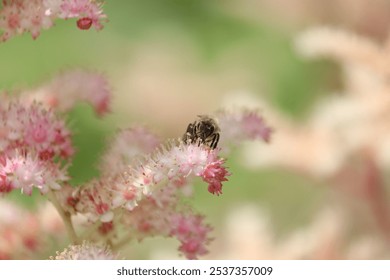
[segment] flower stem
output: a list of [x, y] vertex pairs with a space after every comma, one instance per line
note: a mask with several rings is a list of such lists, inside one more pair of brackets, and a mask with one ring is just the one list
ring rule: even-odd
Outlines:
[[77, 236], [70, 218], [70, 214], [69, 212], [65, 212], [58, 201], [53, 191], [49, 190], [49, 192], [47, 193], [49, 201], [52, 203], [57, 210], [63, 220], [66, 230], [70, 239], [72, 243], [76, 245], [79, 244], [79, 240]]

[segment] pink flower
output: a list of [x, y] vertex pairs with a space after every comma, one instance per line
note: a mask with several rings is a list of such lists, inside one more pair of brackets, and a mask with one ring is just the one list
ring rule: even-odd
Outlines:
[[273, 130], [265, 121], [264, 118], [255, 111], [246, 110], [225, 111], [221, 111], [216, 114], [219, 124], [221, 131], [221, 137], [220, 146], [222, 146], [226, 143], [232, 143], [236, 144], [241, 141], [250, 140], [262, 140], [266, 142], [270, 141]]
[[119, 194], [133, 191], [136, 195], [130, 200], [126, 201], [124, 195], [119, 201], [133, 207], [136, 203], [134, 199], [148, 195], [158, 188], [167, 185], [163, 182], [170, 182], [174, 183], [183, 178], [189, 179], [191, 177], [201, 177], [215, 188], [220, 182], [220, 186], [213, 193], [219, 194], [221, 192], [222, 182], [227, 180], [225, 177], [229, 175], [226, 170], [222, 165], [223, 161], [217, 157], [218, 150], [211, 150], [206, 146], [186, 145], [182, 143], [176, 145], [172, 143], [167, 147], [163, 147], [158, 151], [149, 157], [137, 167], [134, 167], [129, 170], [125, 179], [127, 183], [118, 184], [115, 190]]
[[[159, 236], [176, 238], [181, 244], [178, 249], [183, 253], [186, 258], [195, 259], [207, 253], [206, 247], [212, 239], [208, 236], [212, 228], [204, 223], [204, 216], [194, 214], [191, 210], [180, 204], [180, 198], [171, 186], [168, 187], [155, 192], [149, 197], [140, 201], [138, 206], [133, 210], [124, 212], [117, 224], [123, 226], [123, 231], [132, 236], [140, 241], [147, 237]], [[155, 197], [159, 197], [156, 201]], [[165, 197], [162, 200], [161, 196]]]
[[198, 256], [206, 254], [208, 252], [205, 246], [211, 240], [207, 236], [211, 229], [209, 226], [203, 224], [204, 217], [197, 215], [184, 215], [178, 214], [172, 216], [170, 220], [171, 226], [172, 227], [171, 234], [175, 236], [181, 243], [179, 250], [189, 259], [197, 259]]
[[37, 187], [42, 193], [46, 193], [50, 189], [60, 189], [61, 187], [60, 183], [67, 180], [68, 178], [64, 170], [61, 170], [58, 165], [53, 162], [47, 161], [43, 161], [35, 155], [17, 151], [4, 156], [5, 160], [0, 163], [0, 190], [7, 193], [11, 189], [21, 189], [22, 193], [29, 195], [31, 195], [33, 187]]
[[53, 26], [55, 18], [60, 18], [64, 19], [71, 18], [79, 18], [77, 24], [79, 28], [86, 29], [87, 25], [86, 22], [89, 21], [89, 27], [93, 25], [98, 30], [103, 29], [102, 21], [107, 17], [102, 11], [102, 4], [96, 1], [86, 0], [3, 0], [3, 6], [0, 12], [0, 32], [1, 30], [0, 41], [5, 41], [16, 35], [27, 32], [31, 33], [34, 40], [39, 36], [42, 29], [47, 29]]
[[197, 256], [200, 255], [204, 255], [209, 252], [207, 250], [199, 240], [195, 238], [191, 239], [190, 239], [183, 242], [179, 248], [179, 251], [183, 253], [186, 257], [188, 259], [197, 259]]
[[69, 158], [73, 153], [73, 149], [70, 136], [70, 132], [66, 127], [64, 121], [58, 118], [53, 111], [44, 109], [42, 105], [35, 102], [31, 104], [25, 104], [19, 99], [8, 102], [0, 103], [0, 131], [3, 131], [4, 138], [0, 142], [0, 153], [16, 149], [22, 149], [28, 151], [34, 151], [43, 159], [51, 159], [55, 157]]
[[45, 8], [43, 4], [42, 0], [33, 0], [29, 1], [19, 0], [4, 0], [3, 3], [3, 7], [0, 13], [0, 29], [2, 33], [0, 37], [0, 41], [5, 41], [14, 36], [26, 32], [30, 32], [34, 39], [38, 37], [41, 29], [47, 29], [53, 25], [53, 19], [45, 15]]
[[82, 188], [77, 191], [69, 192], [67, 193], [66, 202], [68, 203], [67, 208], [70, 208], [74, 210], [78, 213], [86, 214], [90, 221], [94, 222], [99, 219], [102, 222], [109, 222], [113, 220], [114, 215], [112, 211], [115, 207], [113, 200], [113, 193], [106, 187], [109, 186], [109, 181], [101, 180], [93, 180], [88, 183]]
[[[80, 29], [88, 29], [91, 25], [95, 27], [95, 29], [99, 30], [103, 28], [101, 21], [105, 19], [106, 15], [102, 11], [102, 4], [97, 1], [85, 0], [63, 0], [60, 6], [60, 17], [65, 19], [70, 18], [79, 18], [77, 24]], [[87, 28], [85, 27], [90, 26]]]
[[222, 160], [216, 160], [206, 166], [203, 171], [201, 175], [201, 176], [205, 182], [209, 183], [208, 190], [210, 193], [215, 194], [217, 195], [222, 194], [222, 182], [227, 180], [226, 176], [228, 176], [231, 174], [221, 165], [225, 162]]
[[64, 163], [60, 163], [59, 159], [69, 159], [73, 152], [73, 147], [71, 142], [70, 133], [66, 127], [64, 122], [60, 119], [50, 110], [45, 110], [42, 105], [35, 102], [29, 104], [25, 104], [19, 99], [12, 100], [5, 99], [0, 105], [0, 130], [3, 136], [0, 142], [0, 192], [8, 192], [14, 189], [21, 189], [23, 193], [30, 195], [33, 187], [37, 187], [42, 193], [46, 193], [50, 189], [59, 189], [61, 184], [68, 180]]
[[0, 165], [0, 175], [3, 179], [4, 183], [9, 184], [14, 189], [21, 189], [23, 193], [30, 195], [34, 186], [42, 186], [44, 182], [43, 178], [44, 166], [42, 166], [40, 161], [36, 158], [34, 158], [18, 153], [11, 158], [6, 157], [5, 164]]

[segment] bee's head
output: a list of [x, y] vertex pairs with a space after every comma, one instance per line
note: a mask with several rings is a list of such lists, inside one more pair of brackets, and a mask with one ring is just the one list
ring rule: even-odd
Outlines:
[[214, 132], [218, 131], [218, 126], [215, 121], [215, 120], [206, 115], [199, 115], [199, 130], [203, 132], [204, 134], [208, 136], [213, 134]]

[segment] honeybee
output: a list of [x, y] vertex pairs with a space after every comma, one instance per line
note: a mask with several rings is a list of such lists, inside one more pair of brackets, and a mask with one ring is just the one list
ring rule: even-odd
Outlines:
[[185, 133], [182, 138], [182, 141], [187, 144], [194, 143], [198, 143], [198, 147], [200, 144], [204, 144], [208, 146], [212, 149], [216, 149], [220, 136], [220, 129], [216, 121], [212, 118], [206, 115], [198, 115], [198, 120], [194, 121], [195, 122], [189, 124]]

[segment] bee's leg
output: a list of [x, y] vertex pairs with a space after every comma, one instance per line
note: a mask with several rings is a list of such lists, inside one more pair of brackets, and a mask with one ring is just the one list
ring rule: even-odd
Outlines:
[[220, 137], [219, 133], [215, 133], [217, 134], [214, 134], [210, 147], [212, 148], [210, 149], [214, 149], [216, 148]]

